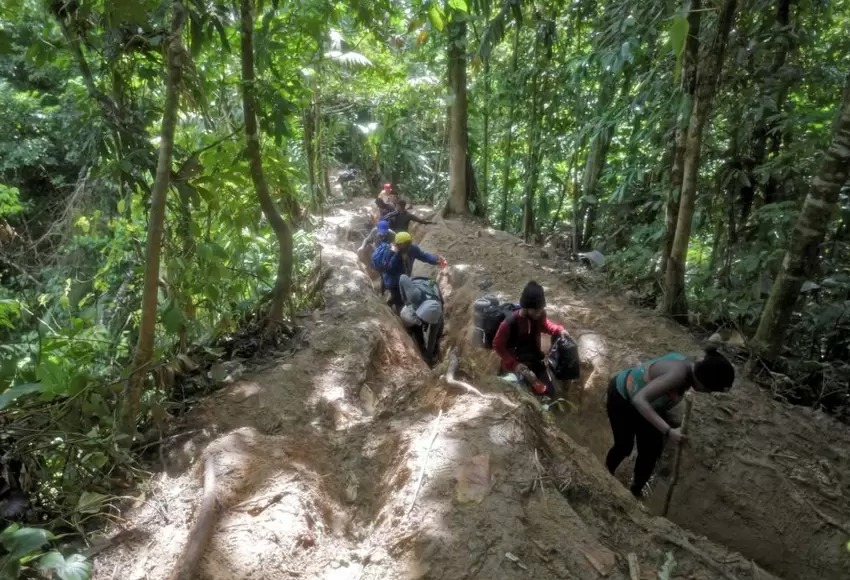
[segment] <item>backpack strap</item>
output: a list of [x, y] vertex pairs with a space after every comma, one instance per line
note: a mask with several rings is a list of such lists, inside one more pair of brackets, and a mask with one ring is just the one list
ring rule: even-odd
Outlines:
[[517, 311], [514, 311], [506, 317], [505, 322], [508, 326], [509, 331], [507, 344], [512, 347], [514, 346], [515, 340], [518, 335], [518, 330]]

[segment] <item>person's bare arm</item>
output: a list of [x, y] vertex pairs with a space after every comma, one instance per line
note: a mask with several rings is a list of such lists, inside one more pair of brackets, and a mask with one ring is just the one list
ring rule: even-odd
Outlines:
[[683, 367], [672, 369], [660, 376], [652, 380], [632, 398], [632, 403], [635, 407], [653, 426], [666, 435], [673, 429], [654, 409], [651, 404], [656, 398], [677, 388], [687, 379], [687, 370]]

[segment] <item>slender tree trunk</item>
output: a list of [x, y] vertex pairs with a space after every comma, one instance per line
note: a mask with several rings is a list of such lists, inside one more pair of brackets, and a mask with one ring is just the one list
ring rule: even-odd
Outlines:
[[[513, 128], [515, 120], [516, 99], [514, 95], [518, 92], [519, 87], [510, 86], [507, 135], [505, 153], [505, 157], [503, 166], [502, 193], [502, 204], [500, 216], [500, 229], [504, 231], [507, 227], [507, 220], [508, 206], [510, 195], [510, 176], [512, 165]], [[517, 76], [520, 24], [515, 22], [515, 30], [513, 44], [513, 51], [511, 63], [510, 79], [516, 82]]]
[[311, 105], [309, 109], [305, 110], [302, 115], [303, 121], [304, 143], [307, 162], [308, 185], [310, 193], [310, 197], [314, 210], [318, 210], [320, 205], [315, 163], [316, 157], [316, 152], [314, 134], [314, 118]]
[[259, 129], [257, 125], [256, 111], [257, 107], [255, 88], [253, 33], [253, 0], [241, 0], [241, 44], [243, 109], [246, 137], [246, 153], [249, 163], [252, 180], [264, 215], [274, 232], [277, 240], [279, 253], [276, 280], [272, 291], [271, 302], [268, 318], [269, 328], [272, 328], [283, 319], [284, 307], [290, 293], [293, 261], [293, 244], [292, 233], [287, 223], [281, 216], [271, 196], [262, 166]]
[[182, 56], [185, 52], [181, 42], [181, 35], [186, 17], [186, 10], [181, 0], [174, 0], [173, 6], [172, 24], [167, 46], [167, 80], [162, 122], [159, 155], [154, 183], [152, 188], [145, 256], [145, 267], [141, 314], [138, 338], [128, 380], [125, 386], [121, 412], [121, 428], [126, 433], [134, 433], [147, 371], [152, 359], [154, 346], [162, 239], [165, 219], [167, 193], [170, 185], [174, 141], [179, 105], [179, 90], [182, 79]]
[[524, 193], [522, 232], [524, 241], [527, 242], [535, 232], [534, 202], [538, 177], [538, 169], [540, 153], [540, 140], [541, 114], [539, 110], [540, 94], [540, 72], [539, 46], [535, 50], [535, 72], [532, 76], [531, 83], [531, 104], [528, 128], [528, 155]]
[[[583, 228], [581, 234], [581, 240], [582, 248], [587, 245], [594, 234], [595, 224], [599, 202], [596, 192], [599, 180], [606, 163], [607, 154], [614, 131], [613, 124], [605, 123], [593, 137], [591, 141], [582, 179], [582, 196], [583, 200], [580, 212], [583, 218]], [[610, 108], [615, 96], [614, 79], [603, 71], [604, 77], [602, 81], [596, 105], [596, 114], [601, 117]], [[629, 81], [625, 81], [624, 86], [624, 93], [628, 92]]]
[[490, 67], [489, 56], [484, 62], [484, 76], [483, 121], [482, 181], [480, 191], [485, 204], [489, 202], [489, 132], [490, 110], [490, 96], [491, 90]]
[[[757, 182], [755, 171], [771, 158], [778, 154], [782, 139], [779, 121], [776, 117], [782, 113], [787, 95], [789, 80], [788, 75], [782, 73], [789, 52], [794, 44], [794, 35], [790, 29], [790, 7], [792, 0], [778, 0], [776, 11], [773, 60], [766, 75], [763, 87], [765, 101], [773, 106], [769, 109], [763, 111], [761, 120], [753, 131], [752, 156], [753, 161], [749, 172], [749, 179], [754, 189]], [[763, 189], [764, 204], [773, 203], [778, 182], [772, 172]], [[746, 224], [755, 196], [742, 199], [741, 220], [742, 229]], [[768, 139], [771, 144], [768, 149]]]
[[570, 178], [574, 171], [578, 160], [578, 147], [576, 149], [571, 157], [570, 164], [565, 175], [563, 180], [560, 184], [559, 200], [559, 204], [550, 225], [550, 229], [554, 230], [562, 213], [565, 202], [568, 194]]
[[704, 65], [699, 68], [696, 92], [686, 139], [683, 166], [682, 186], [676, 230], [665, 278], [665, 289], [663, 307], [665, 312], [680, 321], [686, 321], [688, 308], [685, 292], [685, 268], [695, 203], [703, 130], [710, 116], [711, 108], [722, 66], [729, 34], [736, 12], [737, 0], [724, 0], [713, 41], [705, 56]]
[[466, 21], [454, 21], [449, 26], [449, 48], [448, 52], [449, 68], [449, 87], [452, 94], [452, 99], [449, 112], [450, 134], [449, 201], [444, 211], [444, 215], [469, 213], [469, 192], [467, 184], [467, 116], [468, 105], [467, 100], [466, 73]]
[[[670, 181], [665, 210], [665, 233], [659, 270], [660, 278], [664, 278], [666, 273], [668, 261], [672, 250], [678, 216], [680, 196], [682, 184], [683, 166], [686, 138], [690, 114], [682, 119], [677, 119], [674, 140]], [[688, 16], [689, 30], [683, 60], [682, 81], [683, 97], [689, 105], [688, 110], [692, 105], [696, 88], [697, 72], [697, 64], [699, 56], [699, 39], [701, 24], [701, 0], [684, 0], [689, 6]]]
[[[314, 85], [312, 110], [314, 120], [313, 125], [314, 129], [315, 157], [314, 165], [316, 172], [316, 178], [318, 186], [319, 211], [323, 214], [326, 201], [331, 194], [327, 153], [326, 137], [325, 135], [326, 129], [321, 104], [321, 89], [318, 82], [322, 77], [322, 59], [320, 55], [317, 67], [317, 72]], [[322, 54], [323, 49], [320, 42], [319, 54]]]
[[834, 216], [840, 190], [850, 177], [850, 98], [845, 96], [831, 146], [827, 150], [816, 175], [813, 179], [794, 228], [786, 254], [761, 317], [760, 323], [752, 342], [753, 349], [756, 354], [769, 360], [774, 360], [778, 355], [804, 281], [816, 272], [820, 259], [821, 248], [831, 221]]
[[595, 223], [599, 201], [595, 195], [599, 178], [604, 168], [613, 129], [606, 126], [592, 139], [582, 179], [581, 192], [584, 199], [580, 212], [582, 216], [582, 227], [581, 240], [582, 248], [587, 245], [594, 234]]
[[472, 162], [471, 156], [467, 155], [466, 158], [466, 164], [467, 198], [470, 200], [475, 200], [474, 215], [478, 217], [486, 217], [486, 199], [482, 196], [477, 184], [477, 180], [475, 174]]

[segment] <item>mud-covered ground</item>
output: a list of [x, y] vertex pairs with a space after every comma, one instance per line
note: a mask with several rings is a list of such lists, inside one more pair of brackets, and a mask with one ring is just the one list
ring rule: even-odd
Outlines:
[[[828, 419], [796, 418], [800, 414], [748, 394], [747, 405], [733, 395], [696, 401], [692, 415], [693, 444], [687, 447], [671, 513], [673, 519], [716, 540], [740, 544], [743, 555], [649, 513], [598, 462], [610, 442], [603, 406], [605, 382], [615, 369], [669, 349], [697, 354], [697, 345], [675, 325], [608, 294], [600, 277], [563, 268], [508, 234], [485, 229], [470, 221], [450, 220], [413, 231], [423, 248], [445, 255], [452, 266], [438, 276], [447, 302], [448, 324], [443, 348], [457, 347], [462, 375], [488, 396], [480, 397], [452, 389], [440, 377], [446, 364], [431, 371], [420, 361], [412, 342], [377, 294], [353, 251], [368, 226], [366, 200], [342, 205], [327, 219], [321, 234], [323, 258], [334, 273], [324, 291], [325, 305], [306, 324], [306, 346], [273, 367], [227, 386], [185, 417], [165, 453], [165, 470], [154, 475], [122, 517], [133, 538], [101, 553], [95, 561], [95, 578], [166, 579], [180, 561], [203, 494], [202, 461], [210, 459], [215, 467], [218, 510], [212, 539], [200, 565], [200, 577], [208, 579], [561, 578], [657, 578], [665, 566], [670, 578], [773, 578], [752, 559], [784, 578], [828, 578], [829, 557], [817, 546], [838, 545], [841, 524], [847, 526], [847, 443]], [[549, 313], [579, 338], [586, 376], [568, 394], [575, 407], [563, 415], [543, 414], [494, 376], [495, 357], [468, 344], [472, 300], [487, 288], [514, 298], [530, 277], [546, 286]], [[808, 535], [779, 526], [790, 502], [779, 491], [755, 493], [781, 476], [790, 482], [785, 494], [795, 493], [839, 527], [816, 515], [797, 522], [813, 526]], [[744, 457], [769, 464], [774, 470], [733, 461], [745, 436], [734, 434], [743, 429], [756, 441]], [[794, 477], [810, 477], [813, 464], [824, 471], [817, 494]], [[768, 450], [791, 449], [790, 436], [810, 442], [777, 459]], [[807, 550], [804, 554], [778, 548], [787, 541]], [[835, 551], [833, 566], [846, 565], [846, 556]], [[819, 571], [817, 575], [803, 574], [804, 561]], [[794, 464], [800, 473], [784, 472]]]

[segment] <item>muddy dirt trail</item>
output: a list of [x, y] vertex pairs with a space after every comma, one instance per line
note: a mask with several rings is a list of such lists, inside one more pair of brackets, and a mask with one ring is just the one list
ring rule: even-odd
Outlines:
[[[217, 510], [212, 539], [200, 562], [199, 578], [212, 579], [557, 578], [571, 579], [740, 578], [829, 578], [845, 572], [848, 558], [836, 549], [848, 519], [848, 443], [828, 418], [813, 419], [755, 398], [740, 399], [734, 394], [695, 402], [694, 436], [701, 449], [685, 456], [671, 516], [699, 532], [695, 534], [649, 512], [597, 460], [610, 443], [601, 402], [608, 375], [619, 367], [670, 349], [696, 354], [696, 345], [674, 325], [605, 294], [594, 277], [563, 271], [512, 236], [457, 219], [413, 231], [423, 248], [444, 254], [452, 265], [438, 276], [447, 304], [447, 329], [442, 348], [457, 348], [462, 374], [487, 396], [480, 397], [451, 388], [441, 378], [446, 363], [431, 371], [419, 359], [412, 341], [376, 293], [353, 251], [368, 227], [367, 202], [359, 199], [335, 210], [320, 233], [324, 262], [334, 271], [323, 293], [325, 305], [306, 322], [306, 345], [274, 366], [221, 389], [183, 419], [164, 454], [164, 471], [153, 476], [123, 517], [131, 539], [100, 554], [95, 563], [95, 579], [168, 579], [179, 564], [203, 497], [203, 461], [215, 467]], [[495, 357], [470, 345], [471, 304], [484, 287], [514, 297], [530, 277], [545, 284], [551, 317], [566, 323], [582, 348], [584, 381], [570, 393], [576, 409], [563, 417], [544, 414], [493, 376]], [[782, 526], [793, 493], [808, 510], [808, 519], [796, 516], [816, 541], [804, 538], [802, 530]], [[757, 491], [782, 477], [788, 485], [767, 496]], [[770, 466], [742, 469], [738, 455]], [[748, 429], [752, 449], [742, 447], [739, 429]], [[767, 546], [748, 541], [761, 533]], [[782, 448], [781, 458], [768, 452], [774, 445]], [[788, 428], [800, 444], [792, 450]], [[832, 559], [819, 546], [833, 545]], [[740, 532], [732, 538], [724, 522]]]

